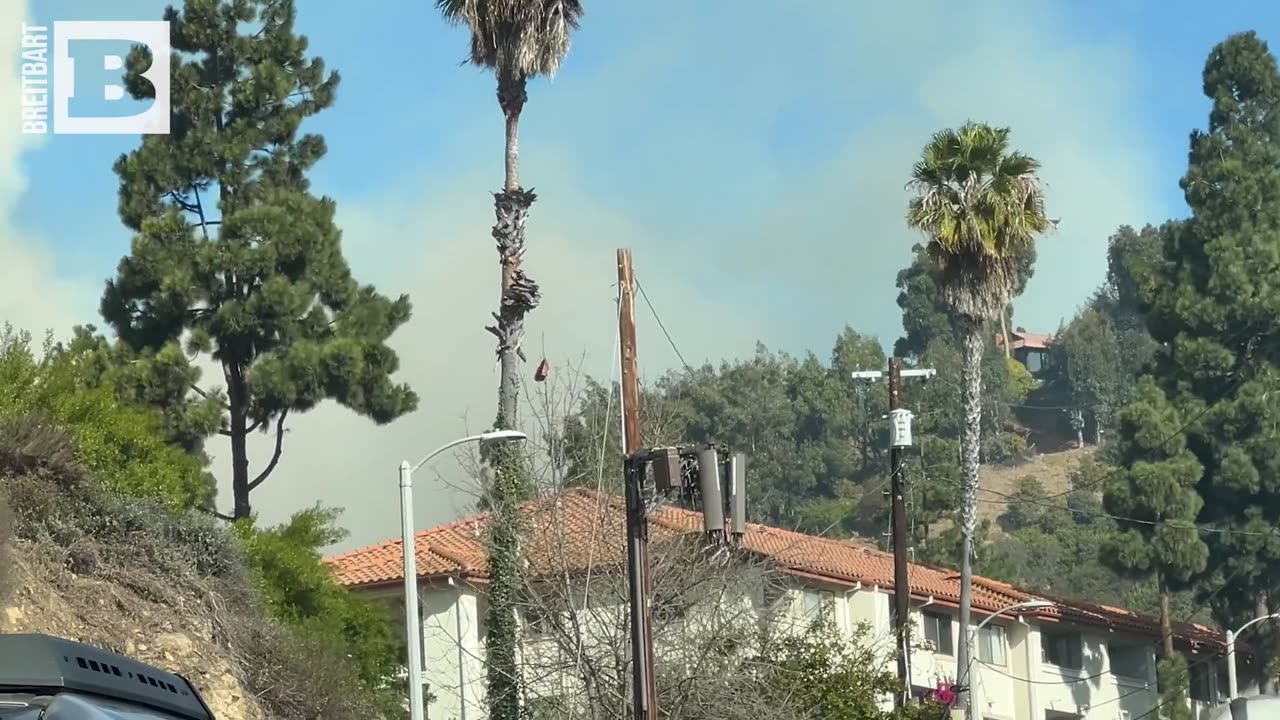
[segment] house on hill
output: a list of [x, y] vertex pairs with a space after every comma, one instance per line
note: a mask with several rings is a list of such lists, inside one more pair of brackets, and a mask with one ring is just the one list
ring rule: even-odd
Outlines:
[[[1026, 332], [1020, 328], [1009, 333], [1010, 349], [1011, 356], [1024, 366], [1034, 375], [1040, 373], [1046, 366], [1049, 350], [1054, 340], [1053, 335]], [[996, 334], [995, 338], [997, 347], [1003, 348], [1006, 340], [1002, 334]]]
[[[691, 667], [719, 632], [727, 632], [726, 607], [742, 622], [767, 627], [802, 624], [821, 616], [843, 636], [874, 640], [885, 668], [892, 670], [893, 557], [873, 547], [750, 523], [734, 549], [707, 550], [700, 513], [665, 505], [651, 513], [655, 632], [659, 668]], [[1155, 675], [1159, 620], [1120, 608], [1047, 596], [986, 578], [975, 578], [973, 604], [977, 635], [971, 687], [978, 717], [991, 720], [1134, 719], [1147, 716], [1159, 703]], [[623, 500], [612, 495], [577, 489], [525, 504], [524, 560], [530, 593], [543, 598], [522, 608], [521, 662], [532, 709], [545, 708], [546, 717], [566, 717], [588, 705], [590, 692], [611, 692], [614, 705], [625, 695], [627, 652]], [[417, 533], [415, 540], [422, 619], [423, 682], [434, 699], [427, 716], [444, 720], [478, 720], [484, 717], [485, 528], [489, 517], [480, 515]], [[957, 677], [959, 576], [952, 570], [913, 563], [909, 571], [914, 638], [911, 667], [913, 691], [919, 695]], [[403, 614], [402, 543], [397, 539], [338, 555], [327, 560], [341, 585], [383, 601]], [[1176, 624], [1176, 647], [1188, 657], [1192, 673], [1190, 693], [1197, 718], [1206, 718], [1221, 699], [1224, 637], [1220, 631], [1194, 623]], [[751, 571], [733, 582], [710, 583], [704, 567], [734, 577], [746, 565]], [[695, 619], [707, 601], [719, 612], [720, 624]], [[1040, 607], [1011, 612], [1010, 607], [1036, 601]]]

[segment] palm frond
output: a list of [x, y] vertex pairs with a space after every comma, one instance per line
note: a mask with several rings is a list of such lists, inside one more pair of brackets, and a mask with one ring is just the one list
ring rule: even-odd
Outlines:
[[519, 79], [555, 74], [569, 50], [572, 32], [578, 28], [583, 11], [581, 0], [436, 0], [436, 5], [446, 20], [454, 24], [468, 26], [471, 32], [470, 62]]
[[970, 122], [956, 129], [943, 129], [930, 138], [913, 170], [909, 186], [917, 194], [909, 203], [906, 220], [909, 227], [924, 232], [929, 239], [929, 253], [942, 267], [947, 298], [957, 313], [974, 321], [985, 320], [1005, 305], [1018, 282], [1018, 269], [1034, 250], [1035, 238], [1049, 228], [1041, 185], [1036, 175], [1041, 165], [1035, 158], [1009, 149], [1009, 129]]

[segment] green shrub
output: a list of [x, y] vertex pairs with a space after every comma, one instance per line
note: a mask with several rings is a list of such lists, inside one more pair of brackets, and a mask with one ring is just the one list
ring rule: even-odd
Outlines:
[[264, 529], [255, 528], [250, 520], [236, 523], [235, 530], [253, 573], [257, 590], [274, 616], [296, 629], [313, 643], [337, 647], [348, 655], [362, 684], [374, 693], [383, 712], [399, 709], [403, 694], [397, 684], [390, 680], [398, 670], [404, 650], [403, 638], [385, 608], [347, 591], [336, 583], [330, 569], [323, 562], [322, 549], [346, 538], [346, 532], [336, 524], [339, 510], [317, 506], [294, 514], [288, 523]]
[[1036, 380], [1028, 369], [1020, 362], [1012, 358], [1006, 358], [1006, 362], [1008, 374], [1008, 386], [1009, 399], [1014, 403], [1021, 403], [1025, 402], [1029, 394], [1036, 386]]
[[864, 625], [854, 630], [853, 640], [846, 640], [828, 622], [816, 622], [801, 633], [783, 635], [767, 643], [758, 661], [763, 671], [759, 692], [768, 708], [780, 715], [827, 720], [921, 720], [947, 717], [942, 707], [925, 704], [911, 705], [901, 710], [885, 710], [880, 706], [883, 699], [900, 690], [901, 684], [892, 669], [880, 660], [879, 648], [865, 641], [870, 635], [870, 628]]
[[207, 504], [214, 492], [200, 459], [166, 442], [158, 426], [159, 418], [145, 410], [120, 404], [110, 386], [89, 386], [76, 354], [48, 353], [40, 360], [32, 350], [30, 334], [16, 332], [7, 326], [0, 334], [0, 419], [39, 415], [51, 424], [65, 429], [73, 437], [72, 453], [83, 468], [106, 487], [129, 495], [161, 498], [177, 508]]

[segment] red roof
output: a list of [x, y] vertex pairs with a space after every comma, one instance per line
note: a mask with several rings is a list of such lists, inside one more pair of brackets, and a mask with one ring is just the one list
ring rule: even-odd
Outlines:
[[[1017, 331], [1013, 331], [1009, 333], [1012, 342], [1011, 349], [1014, 350], [1020, 349], [1047, 350], [1054, 340], [1054, 335], [1032, 333]], [[1003, 347], [1003, 336], [997, 333], [996, 342], [998, 347]]]
[[[530, 571], [540, 574], [574, 572], [625, 561], [623, 498], [584, 489], [576, 489], [523, 505], [527, 526], [522, 548]], [[876, 586], [887, 591], [893, 589], [893, 555], [873, 547], [851, 541], [831, 539], [750, 523], [742, 540], [743, 549], [778, 563], [787, 573], [838, 585]], [[1025, 614], [1159, 636], [1159, 620], [1119, 608], [1048, 596], [989, 579], [974, 577], [973, 604], [975, 611], [993, 613], [1020, 602], [1041, 599], [1056, 603], [1053, 607]], [[482, 583], [487, 581], [484, 535], [487, 513], [419, 532], [415, 543], [418, 574], [421, 579], [457, 578]], [[379, 586], [403, 581], [401, 541], [396, 539], [333, 556], [326, 561], [334, 570], [339, 584], [353, 588]], [[909, 569], [912, 596], [948, 605], [959, 604], [960, 576], [954, 570], [913, 563]], [[701, 513], [664, 505], [650, 514], [650, 539], [654, 543], [702, 531]], [[1175, 631], [1186, 643], [1225, 647], [1221, 631], [1198, 624], [1176, 623]]]

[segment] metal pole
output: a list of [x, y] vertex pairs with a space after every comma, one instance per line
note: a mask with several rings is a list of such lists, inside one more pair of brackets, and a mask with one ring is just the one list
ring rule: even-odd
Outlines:
[[641, 438], [634, 301], [634, 276], [630, 249], [620, 248], [617, 252], [617, 275], [619, 290], [619, 340], [620, 344], [624, 461], [626, 489], [626, 518], [633, 685], [633, 715], [636, 720], [655, 720], [657, 716], [657, 697], [654, 673], [654, 657], [650, 600], [652, 593], [648, 549], [648, 523], [643, 491], [644, 465], [633, 456], [640, 448]]
[[[1040, 600], [1031, 600], [1012, 604], [1000, 609], [989, 615], [964, 636], [968, 643], [969, 647], [974, 648], [980, 632], [988, 623], [1004, 614], [1015, 610], [1026, 611], [1053, 607], [1053, 602]], [[978, 696], [974, 691], [975, 684], [970, 681], [969, 700], [964, 709], [965, 720], [974, 720], [974, 707], [979, 703]], [[974, 653], [970, 653], [968, 660], [968, 665], [965, 671], [966, 676], [972, 676], [972, 666], [974, 662]]]
[[[902, 448], [895, 443], [891, 446], [892, 540], [894, 561], [894, 585], [895, 628], [897, 635], [899, 655], [896, 669], [903, 687], [897, 697], [897, 708], [905, 707], [910, 697], [911, 686], [910, 659], [911, 655], [909, 602], [910, 594], [908, 553], [909, 545]], [[901, 409], [901, 359], [893, 356], [890, 360], [888, 376], [890, 412]]]
[[399, 477], [402, 529], [402, 543], [407, 664], [408, 672], [408, 691], [411, 720], [423, 720], [425, 715], [422, 681], [422, 639], [419, 620], [419, 602], [417, 582], [416, 553], [412, 493], [412, 470], [407, 460], [400, 464]]
[[647, 584], [644, 576], [647, 527], [643, 495], [641, 490], [642, 464], [629, 457], [625, 463], [626, 485], [626, 515], [629, 604], [632, 670], [633, 717], [639, 720], [653, 720], [656, 716], [656, 689], [653, 676], [653, 658], [649, 642], [651, 638], [647, 608]]
[[1238, 692], [1237, 669], [1235, 659], [1235, 649], [1236, 639], [1250, 627], [1258, 623], [1273, 619], [1280, 618], [1280, 613], [1269, 613], [1252, 619], [1233, 632], [1229, 630], [1226, 633], [1228, 673], [1228, 688], [1229, 700], [1236, 699]]
[[1235, 633], [1230, 630], [1226, 630], [1226, 654], [1228, 689], [1228, 700], [1234, 700], [1238, 694], [1238, 688], [1237, 671], [1235, 653]]

